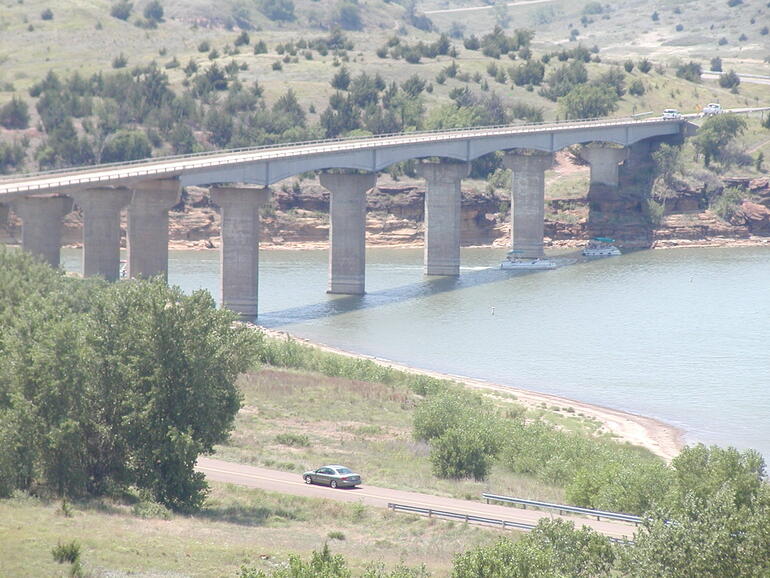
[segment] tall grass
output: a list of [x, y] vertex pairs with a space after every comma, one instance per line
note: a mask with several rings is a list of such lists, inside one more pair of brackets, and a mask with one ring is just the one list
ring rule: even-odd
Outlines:
[[256, 358], [262, 363], [277, 367], [315, 372], [331, 377], [339, 377], [354, 380], [404, 387], [419, 395], [428, 395], [434, 392], [444, 390], [455, 383], [451, 381], [407, 372], [382, 365], [373, 361], [321, 350], [316, 347], [303, 344], [291, 338], [281, 339], [262, 334]]

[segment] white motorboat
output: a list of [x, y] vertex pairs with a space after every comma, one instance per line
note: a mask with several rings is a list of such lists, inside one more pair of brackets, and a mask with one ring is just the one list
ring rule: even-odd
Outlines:
[[583, 256], [592, 257], [621, 256], [621, 252], [614, 244], [614, 239], [603, 237], [597, 237], [590, 240], [582, 252]]
[[536, 270], [553, 269], [557, 267], [557, 263], [546, 258], [526, 258], [519, 255], [520, 251], [510, 251], [507, 256], [506, 261], [503, 261], [500, 266], [501, 269], [520, 270]]

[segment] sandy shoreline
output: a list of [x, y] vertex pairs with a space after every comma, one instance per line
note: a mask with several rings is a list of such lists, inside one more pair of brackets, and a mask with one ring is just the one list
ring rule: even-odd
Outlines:
[[[686, 248], [743, 247], [766, 246], [770, 243], [770, 237], [751, 236], [746, 238], [711, 237], [696, 239], [660, 239], [655, 241], [649, 249], [659, 250], [664, 249]], [[329, 249], [328, 241], [291, 242], [273, 243], [261, 241], [259, 246], [260, 250], [287, 250], [291, 251], [302, 250], [314, 250]], [[209, 239], [196, 241], [174, 240], [169, 240], [169, 248], [175, 250], [218, 250], [220, 238]], [[378, 243], [368, 239], [366, 248], [397, 249], [401, 248], [410, 249], [424, 247], [424, 241], [420, 241], [405, 243]], [[557, 240], [546, 245], [546, 249], [580, 249], [586, 244], [586, 239], [570, 239], [568, 240]], [[472, 245], [463, 246], [462, 249], [497, 248], [508, 248], [509, 239], [502, 239], [492, 244]], [[64, 245], [69, 248], [82, 248], [81, 244]]]
[[612, 434], [619, 440], [644, 447], [664, 459], [668, 462], [677, 455], [684, 446], [683, 431], [656, 419], [553, 395], [488, 382], [484, 380], [420, 369], [404, 365], [380, 358], [350, 352], [310, 341], [287, 332], [270, 329], [258, 326], [267, 335], [281, 339], [291, 338], [301, 343], [327, 351], [351, 357], [370, 360], [381, 365], [411, 373], [456, 381], [477, 389], [489, 390], [515, 395], [517, 402], [528, 407], [540, 407], [544, 403], [549, 407], [554, 405], [571, 407], [576, 412], [595, 419], [603, 424], [603, 429]]

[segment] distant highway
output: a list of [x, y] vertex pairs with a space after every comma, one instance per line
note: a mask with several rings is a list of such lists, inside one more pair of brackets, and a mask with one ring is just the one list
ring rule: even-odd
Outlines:
[[[429, 15], [439, 14], [456, 13], [494, 9], [501, 4], [496, 4], [494, 5], [477, 6], [446, 9], [441, 9], [424, 11], [424, 14]], [[532, 5], [551, 2], [555, 0], [532, 0], [526, 1], [511, 2], [503, 4], [501, 6], [512, 7], [519, 7], [528, 5]]]
[[496, 505], [379, 487], [368, 485], [365, 478], [363, 487], [349, 489], [332, 489], [326, 486], [308, 485], [302, 480], [301, 473], [292, 473], [261, 468], [204, 457], [199, 457], [196, 470], [204, 473], [209, 481], [221, 482], [287, 494], [349, 502], [357, 502], [376, 507], [387, 508], [388, 503], [396, 503], [491, 518], [500, 519], [534, 525], [542, 518], [560, 518], [574, 521], [577, 527], [585, 525], [609, 537], [632, 540], [636, 527], [631, 524], [606, 520], [598, 520], [577, 516], [560, 516], [549, 512]]
[[[770, 85], [770, 76], [741, 73], [736, 73], [742, 82], [754, 84], [766, 84]], [[718, 78], [723, 72], [706, 71], [701, 74], [702, 78], [714, 79]]]

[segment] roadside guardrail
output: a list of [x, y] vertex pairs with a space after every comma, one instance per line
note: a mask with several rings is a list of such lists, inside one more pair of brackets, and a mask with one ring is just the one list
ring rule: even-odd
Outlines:
[[641, 517], [629, 514], [610, 512], [586, 508], [551, 503], [505, 496], [496, 495], [487, 493], [482, 493], [482, 497], [489, 503], [493, 501], [522, 505], [525, 509], [529, 506], [545, 509], [556, 510], [561, 514], [567, 512], [593, 516], [598, 520], [602, 518], [629, 522], [639, 525], [642, 521]]
[[[428, 516], [430, 518], [434, 517], [462, 521], [469, 523], [488, 524], [486, 525], [497, 526], [503, 529], [515, 529], [525, 531], [530, 531], [534, 529], [535, 525], [501, 519], [489, 518], [462, 513], [452, 512], [408, 505], [392, 503], [388, 503], [388, 509], [398, 513], [398, 511]], [[622, 538], [608, 537], [611, 542], [626, 545], [634, 545], [633, 541]]]
[[430, 508], [419, 507], [393, 503], [389, 503], [388, 508], [394, 511], [400, 511], [426, 515], [430, 518], [435, 517], [444, 518], [463, 521], [467, 523], [473, 522], [498, 526], [504, 529], [509, 528], [514, 528], [522, 530], [529, 531], [535, 527], [534, 525], [500, 519], [488, 518], [467, 514], [437, 510]]

